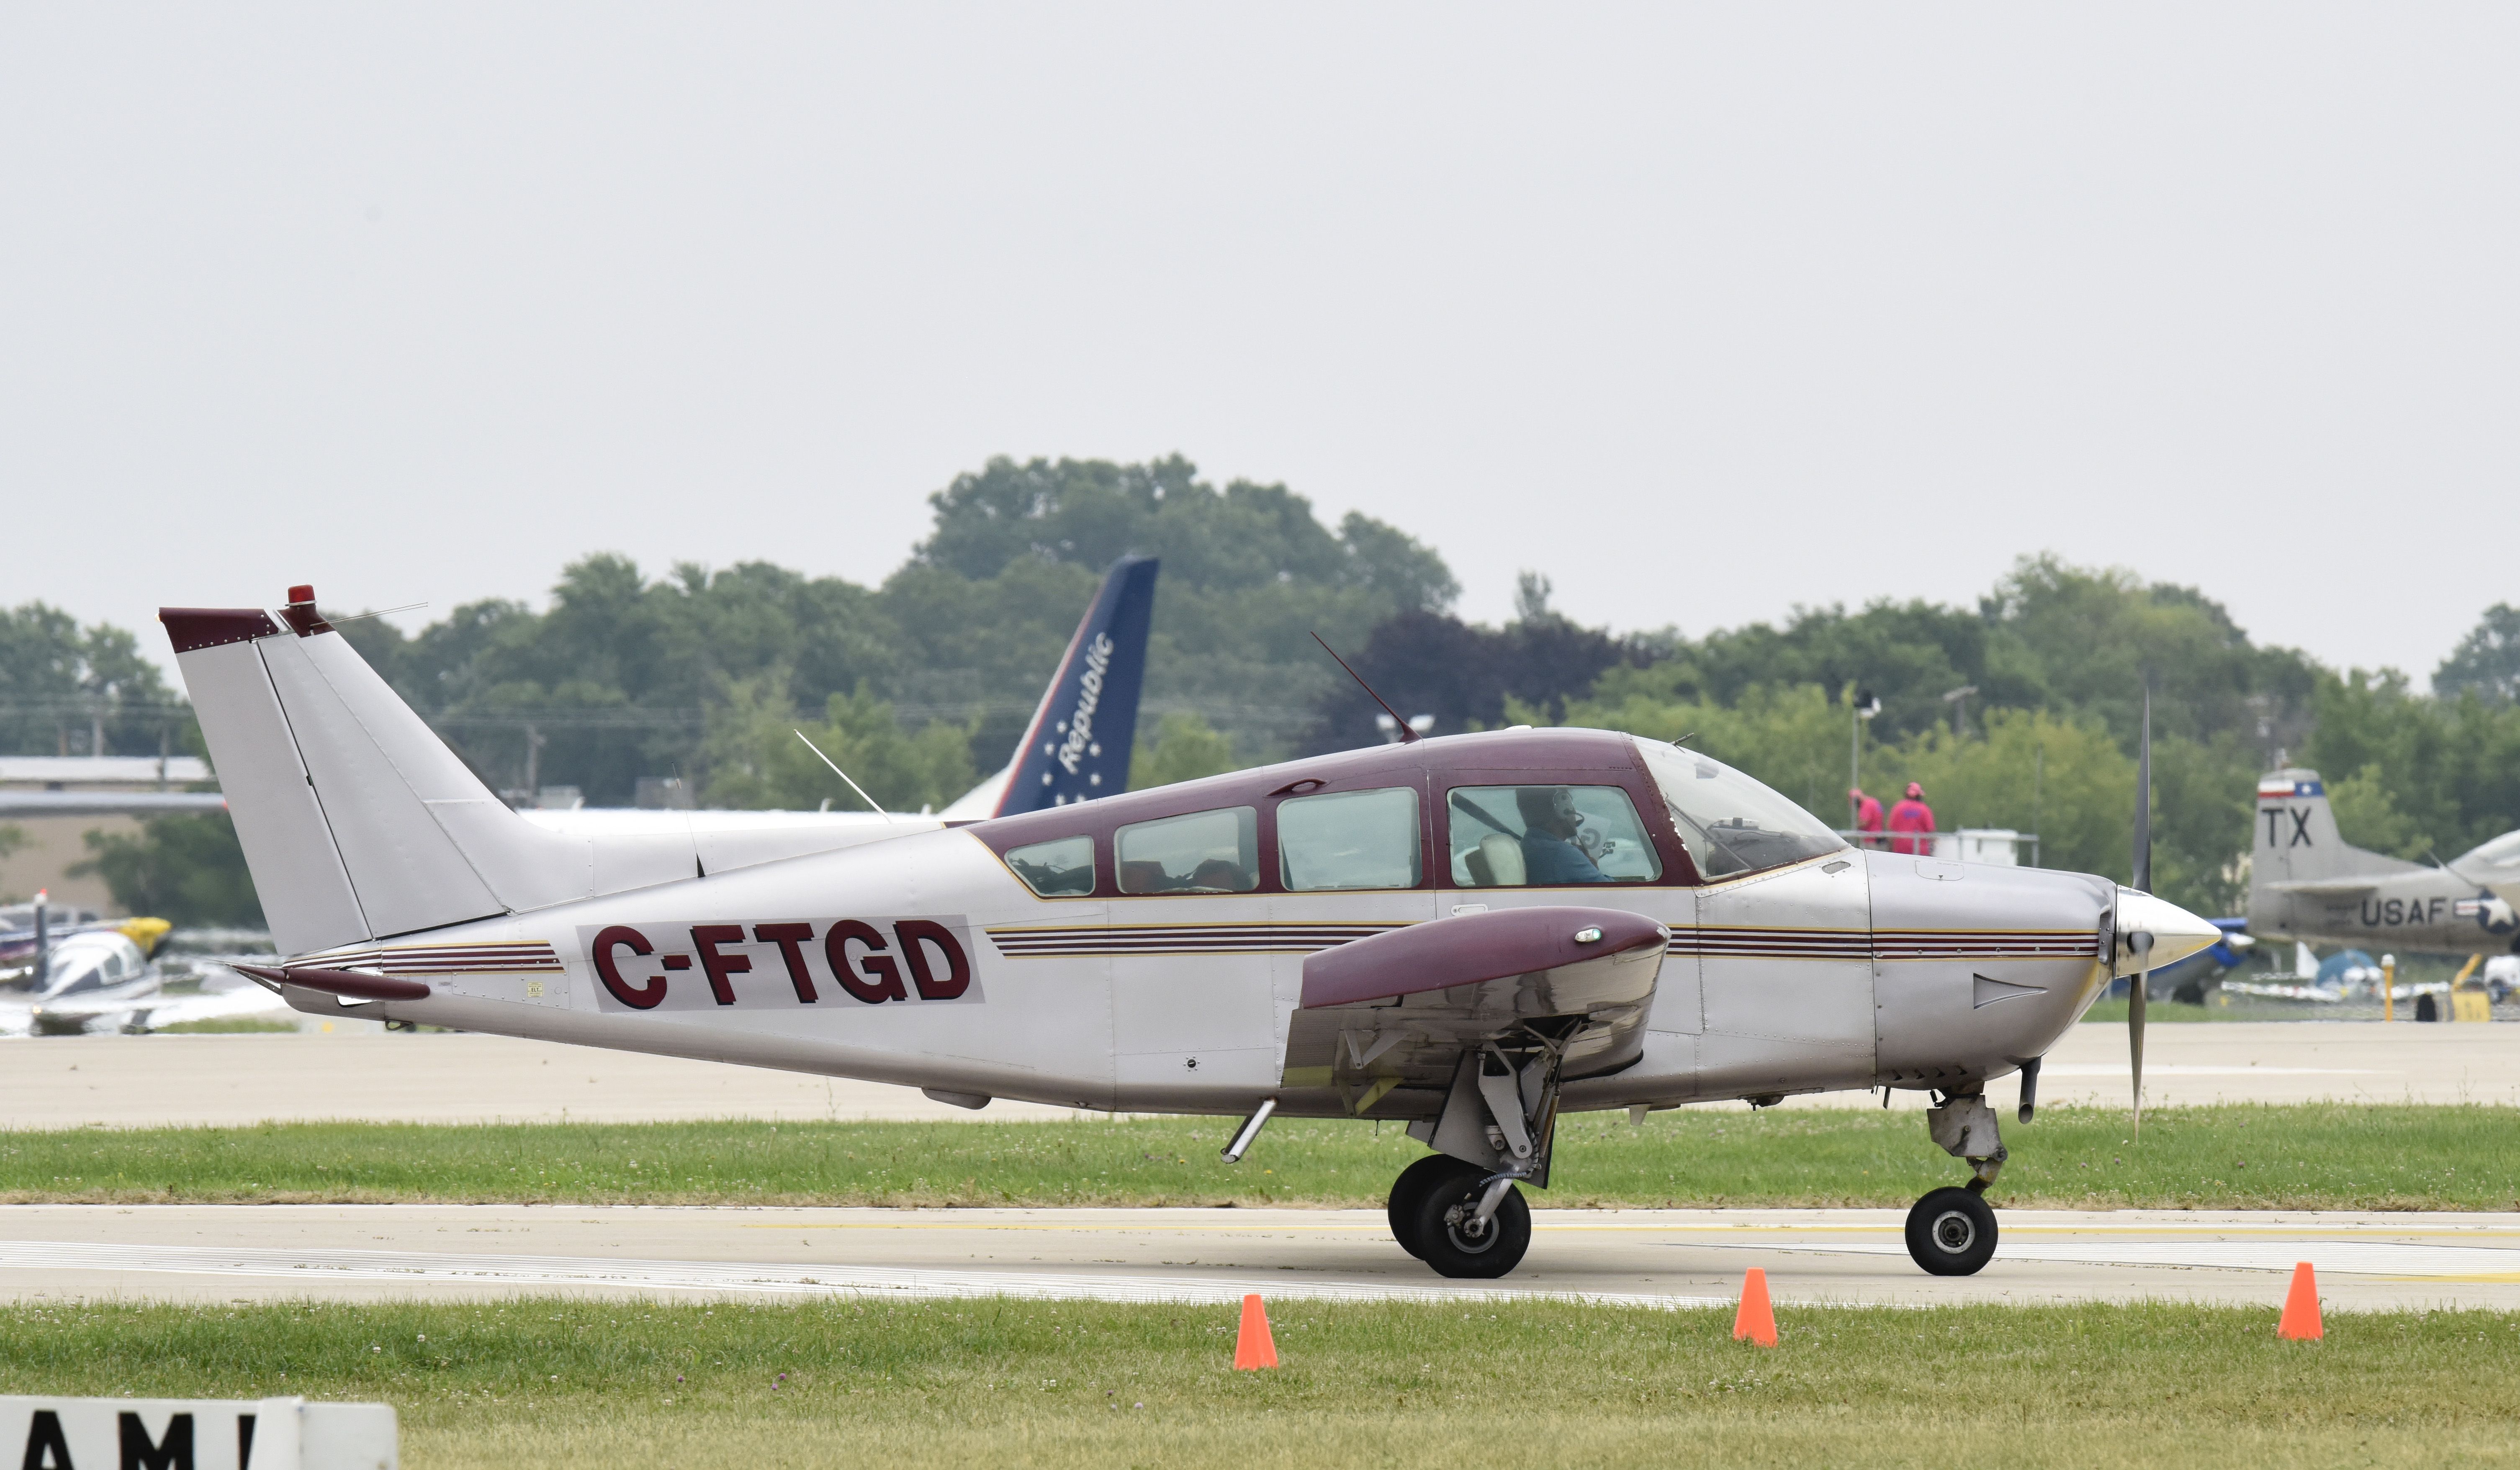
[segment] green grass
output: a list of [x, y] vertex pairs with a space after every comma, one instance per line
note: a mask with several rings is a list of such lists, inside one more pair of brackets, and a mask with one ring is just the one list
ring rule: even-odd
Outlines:
[[2024, 1466], [2509, 1465], [2520, 1461], [2520, 1317], [2483, 1312], [2331, 1314], [2324, 1343], [2278, 1342], [2273, 1311], [2165, 1305], [1784, 1310], [1776, 1350], [1732, 1342], [1729, 1313], [1510, 1305], [1278, 1303], [1271, 1311], [1282, 1368], [1233, 1372], [1234, 1308], [992, 1301], [709, 1307], [523, 1299], [501, 1304], [198, 1308], [93, 1305], [0, 1310], [0, 1387], [11, 1393], [234, 1397], [285, 1394], [394, 1403], [412, 1470], [473, 1466], [1027, 1466], [1192, 1465], [1313, 1470], [1331, 1465]]
[[[352, 1124], [0, 1133], [0, 1202], [494, 1202], [1048, 1206], [1237, 1205], [1374, 1206], [1419, 1147], [1392, 1126], [1291, 1121], [1273, 1124], [1239, 1167], [1217, 1159], [1228, 1121], [1163, 1119], [1090, 1123], [902, 1123], [437, 1126]], [[2480, 1106], [2202, 1106], [2151, 1112], [2137, 1144], [2121, 1110], [2047, 1107], [2033, 1127], [2004, 1122], [2011, 1157], [1993, 1197], [2020, 1208], [2520, 1209], [2520, 1110]], [[1927, 1187], [1960, 1180], [1963, 1168], [1930, 1145], [1919, 1114], [1786, 1106], [1761, 1112], [1675, 1110], [1632, 1128], [1621, 1114], [1576, 1115], [1561, 1123], [1553, 1188], [1532, 1196], [1542, 1206], [1907, 1206]]]
[[158, 1034], [248, 1034], [295, 1032], [299, 1029], [293, 1021], [248, 1016], [232, 1016], [174, 1023], [153, 1029]]

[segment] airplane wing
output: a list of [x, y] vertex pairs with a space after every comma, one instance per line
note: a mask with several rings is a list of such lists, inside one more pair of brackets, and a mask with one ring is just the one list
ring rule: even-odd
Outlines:
[[1484, 1043], [1548, 1039], [1562, 1046], [1561, 1075], [1569, 1079], [1607, 1074], [1633, 1063], [1642, 1052], [1644, 1026], [1670, 932], [1653, 920], [1620, 911], [1553, 906], [1461, 915], [1395, 930], [1314, 954], [1304, 963], [1301, 1002], [1291, 1019], [1282, 1081], [1288, 1087], [1336, 1087], [1360, 1115], [1397, 1088], [1447, 1089], [1462, 1054]]

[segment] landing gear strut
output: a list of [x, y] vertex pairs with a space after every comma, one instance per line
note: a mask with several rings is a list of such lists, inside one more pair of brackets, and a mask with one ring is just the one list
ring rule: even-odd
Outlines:
[[1995, 1213], [1982, 1196], [1998, 1176], [2008, 1154], [2001, 1140], [1998, 1120], [1981, 1095], [1956, 1096], [1926, 1113], [1930, 1133], [1937, 1145], [1971, 1164], [1974, 1176], [1965, 1187], [1941, 1187], [1926, 1194], [1911, 1209], [1906, 1225], [1906, 1243], [1913, 1261], [1928, 1273], [1947, 1276], [1973, 1275], [1991, 1260], [1999, 1240]]

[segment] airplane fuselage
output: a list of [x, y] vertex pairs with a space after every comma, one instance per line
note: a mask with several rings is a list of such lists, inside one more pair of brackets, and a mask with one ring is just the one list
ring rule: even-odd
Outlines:
[[[1359, 751], [883, 841], [294, 958], [293, 966], [363, 970], [426, 982], [427, 999], [367, 1002], [360, 1011], [474, 1030], [906, 1084], [952, 1093], [1105, 1109], [1238, 1114], [1267, 1095], [1287, 1115], [1425, 1118], [1443, 1107], [1441, 1089], [1289, 1053], [1308, 955], [1396, 928], [1508, 908], [1577, 906], [1636, 913], [1671, 931], [1638, 1058], [1610, 1075], [1567, 1075], [1567, 1108], [1605, 1108], [1887, 1086], [1963, 1091], [2044, 1052], [2105, 985], [2119, 889], [2099, 877], [1830, 848], [1757, 871], [1708, 878], [1629, 736], [1571, 731], [1502, 733]], [[1447, 828], [1496, 793], [1559, 786], [1631, 798], [1645, 835], [1603, 862], [1629, 881], [1503, 883], [1473, 861], [1475, 834]], [[1324, 887], [1307, 873], [1288, 801], [1342, 793], [1409, 810], [1405, 853], [1381, 852], [1391, 886]], [[1125, 835], [1213, 820], [1241, 832], [1242, 848], [1201, 886], [1146, 891], [1148, 864], [1119, 849]], [[340, 1014], [337, 997], [290, 986], [297, 1008]], [[1074, 862], [1069, 879], [1044, 880], [1042, 862]]]
[[2252, 935], [2361, 947], [2377, 953], [2383, 950], [2493, 955], [2512, 952], [2520, 938], [2520, 919], [2511, 903], [2493, 891], [2445, 869], [2420, 869], [2291, 889], [2269, 887], [2255, 892], [2249, 918]]

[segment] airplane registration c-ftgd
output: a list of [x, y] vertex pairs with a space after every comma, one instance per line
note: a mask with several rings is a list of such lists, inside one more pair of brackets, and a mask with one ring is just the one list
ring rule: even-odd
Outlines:
[[1981, 1194], [2006, 1157], [1985, 1084], [2019, 1070], [2028, 1122], [2039, 1059], [2117, 974], [2137, 974], [2215, 943], [2219, 930], [2173, 905], [2096, 876], [1852, 850], [1822, 822], [1737, 771], [1682, 747], [1602, 731], [1523, 729], [1417, 739], [971, 823], [904, 818], [846, 847], [715, 871], [666, 834], [574, 834], [536, 827], [509, 810], [316, 613], [310, 589], [275, 617], [259, 608], [161, 610], [282, 955], [255, 974], [302, 1011], [359, 1007], [393, 1020], [908, 1085], [974, 1109], [999, 1096], [1092, 1109], [1242, 1117], [1224, 1155], [1238, 1160], [1271, 1115], [1400, 1121], [1433, 1151], [1398, 1177], [1388, 1210], [1397, 1242], [1448, 1277], [1503, 1276], [1530, 1242], [1524, 1186], [1547, 1187], [1559, 1113], [1885, 1087], [1935, 1091], [1928, 1130], [1975, 1177], [1920, 1199], [1909, 1222], [1909, 1249], [1929, 1272], [1973, 1273], [1995, 1251], [1996, 1220]]

